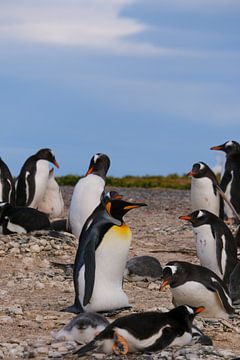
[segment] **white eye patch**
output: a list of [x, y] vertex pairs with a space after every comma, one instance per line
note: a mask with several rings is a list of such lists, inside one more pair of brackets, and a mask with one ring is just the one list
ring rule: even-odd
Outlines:
[[200, 162], [199, 164], [200, 166], [200, 170], [201, 170], [205, 168], [205, 165], [204, 164]]
[[186, 305], [185, 306], [186, 308], [190, 314], [194, 314], [194, 313], [193, 309]]
[[205, 215], [204, 214], [202, 211], [199, 211], [197, 217], [198, 218], [200, 218]]
[[98, 154], [95, 155], [93, 161], [94, 159], [94, 163], [96, 163], [97, 159], [101, 156]]
[[177, 266], [171, 265], [172, 266], [169, 265], [164, 268], [170, 268], [172, 272], [172, 276], [173, 275], [177, 272]]
[[232, 141], [228, 141], [225, 146], [227, 147], [228, 146], [232, 146], [233, 144], [233, 142]]

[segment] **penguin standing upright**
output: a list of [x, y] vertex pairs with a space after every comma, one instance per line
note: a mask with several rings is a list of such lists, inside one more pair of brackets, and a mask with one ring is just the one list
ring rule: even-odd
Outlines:
[[75, 186], [70, 204], [68, 220], [70, 229], [72, 233], [78, 238], [79, 238], [82, 229], [84, 224], [87, 219], [91, 214], [95, 208], [99, 205], [101, 196], [103, 191], [104, 191], [107, 172], [110, 166], [110, 160], [108, 156], [101, 153], [96, 153], [91, 159], [89, 167], [85, 177], [81, 178]]
[[48, 182], [47, 185], [46, 190], [41, 201], [38, 204], [38, 210], [43, 212], [47, 214], [52, 218], [56, 218], [62, 216], [64, 211], [64, 203], [60, 187], [59, 186], [55, 179], [54, 174], [54, 168], [52, 168], [49, 172]]
[[130, 229], [124, 222], [122, 218], [129, 210], [146, 205], [141, 203], [131, 203], [123, 200], [116, 196], [112, 199], [107, 195], [102, 198], [101, 203], [94, 211], [85, 223], [81, 233], [73, 270], [73, 276], [75, 292], [75, 300], [74, 305], [64, 309], [67, 311], [77, 313], [84, 311], [109, 311], [125, 307], [129, 307], [128, 298], [122, 288], [123, 276], [132, 237]]
[[40, 150], [35, 154], [31, 156], [27, 159], [22, 167], [19, 175], [17, 180], [16, 189], [16, 205], [21, 206], [26, 206], [36, 208], [41, 200], [46, 190], [47, 185], [48, 181], [49, 171], [49, 167], [48, 162], [52, 163], [58, 168], [59, 166], [51, 149], [45, 148]]
[[217, 179], [215, 175], [212, 170], [208, 166], [208, 165], [203, 162], [194, 163], [192, 169], [188, 175], [192, 176], [191, 185], [191, 205], [192, 211], [203, 209], [207, 210], [211, 212], [217, 216], [219, 216], [220, 210], [220, 196], [217, 190], [216, 184], [218, 185]]
[[188, 215], [180, 216], [180, 219], [190, 221], [193, 227], [196, 238], [196, 243], [197, 255], [200, 261], [201, 265], [215, 272], [226, 284], [228, 287], [230, 279], [230, 276], [237, 263], [237, 248], [235, 240], [232, 233], [223, 220], [206, 210], [198, 210]]
[[15, 187], [13, 178], [9, 169], [5, 162], [0, 158], [0, 201], [5, 202], [7, 202], [13, 205], [15, 205]]
[[[226, 152], [226, 159], [224, 172], [221, 178], [220, 185], [221, 188], [234, 207], [238, 214], [240, 214], [240, 144], [235, 141], [228, 141], [221, 145], [211, 147], [211, 150], [218, 150]], [[224, 203], [224, 212], [229, 220], [231, 223], [235, 217], [235, 215], [231, 209], [228, 204]]]
[[129, 351], [130, 353], [139, 352], [150, 352], [159, 351], [167, 347], [177, 346], [181, 347], [190, 343], [192, 339], [192, 323], [196, 315], [204, 311], [204, 307], [193, 307], [184, 305], [163, 313], [154, 311], [131, 314], [117, 319], [110, 324], [88, 344], [82, 347], [76, 352], [80, 358], [90, 352], [100, 349], [106, 353], [114, 353], [117, 355], [126, 355]]
[[228, 319], [230, 314], [234, 314], [234, 308], [233, 308], [228, 289], [224, 282], [211, 270], [201, 266], [182, 261], [170, 261], [163, 269], [163, 281], [160, 290], [169, 285], [173, 296], [173, 304], [176, 306], [187, 304], [191, 306], [204, 306], [205, 310], [203, 316], [217, 318]]

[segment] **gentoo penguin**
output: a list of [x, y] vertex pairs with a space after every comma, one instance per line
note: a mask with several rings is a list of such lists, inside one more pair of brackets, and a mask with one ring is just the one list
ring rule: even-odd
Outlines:
[[58, 168], [59, 166], [51, 149], [45, 148], [40, 150], [35, 154], [31, 156], [27, 159], [22, 167], [19, 175], [17, 179], [16, 192], [16, 204], [19, 206], [26, 206], [36, 208], [41, 200], [46, 190], [47, 185], [48, 181], [49, 171], [49, 167], [48, 162], [52, 163]]
[[[211, 147], [211, 150], [218, 150], [226, 152], [226, 159], [224, 172], [221, 178], [220, 185], [221, 188], [226, 195], [226, 196], [230, 201], [233, 205], [238, 214], [240, 214], [240, 190], [239, 192], [240, 186], [240, 144], [235, 141], [228, 141], [221, 145]], [[224, 204], [224, 212], [231, 223], [231, 221], [236, 217], [229, 205]]]
[[128, 260], [126, 266], [124, 273], [124, 278], [128, 280], [129, 281], [153, 281], [159, 279], [161, 279], [162, 275], [162, 268], [160, 264], [159, 260], [154, 257], [145, 255], [143, 256], [136, 256]]
[[6, 163], [0, 158], [0, 201], [4, 202], [8, 202], [12, 204], [13, 205], [15, 205], [15, 187], [13, 178], [9, 169]]
[[55, 332], [51, 332], [51, 334], [55, 339], [60, 340], [74, 341], [80, 344], [86, 344], [93, 340], [96, 335], [105, 329], [109, 322], [103, 315], [95, 313], [87, 312], [86, 313], [82, 313], [76, 316], [66, 325], [60, 330]]
[[77, 313], [84, 311], [92, 311], [97, 312], [102, 311], [110, 311], [125, 307], [129, 307], [128, 298], [122, 288], [124, 270], [125, 268], [132, 237], [130, 229], [123, 221], [123, 217], [129, 210], [146, 205], [141, 203], [131, 203], [116, 197], [112, 199], [107, 195], [102, 198], [101, 203], [94, 211], [85, 223], [79, 239], [79, 243], [75, 260], [73, 272], [73, 276], [75, 292], [75, 301], [73, 306], [68, 307], [65, 311]]
[[203, 316], [214, 318], [221, 318], [228, 319], [229, 315], [234, 313], [234, 311], [227, 287], [223, 281], [211, 270], [201, 266], [182, 261], [170, 261], [163, 269], [163, 282], [160, 288], [161, 291], [165, 286], [169, 285], [173, 296], [173, 305], [178, 306], [184, 304], [192, 306], [204, 306], [205, 310]]
[[192, 176], [191, 185], [191, 205], [192, 211], [203, 209], [207, 210], [213, 213], [218, 216], [220, 211], [220, 196], [217, 190], [217, 186], [218, 184], [217, 179], [215, 175], [208, 165], [203, 162], [194, 163], [192, 169], [189, 173], [189, 176]]
[[0, 202], [0, 223], [3, 228], [3, 234], [20, 233], [27, 233], [35, 230], [50, 229], [50, 223], [47, 215], [35, 209], [26, 207], [14, 207], [10, 204], [5, 202]]
[[54, 174], [54, 168], [53, 168], [49, 171], [49, 175], [46, 190], [41, 201], [39, 202], [37, 207], [39, 211], [41, 211], [47, 214], [52, 218], [62, 217], [64, 210], [64, 203], [60, 187], [55, 179]]
[[237, 248], [235, 240], [232, 233], [223, 220], [206, 210], [197, 210], [190, 214], [179, 217], [180, 219], [190, 221], [193, 227], [196, 239], [196, 243], [197, 255], [200, 261], [201, 265], [213, 271], [228, 285], [230, 276], [237, 263]]
[[103, 191], [104, 191], [107, 172], [110, 166], [110, 160], [108, 156], [101, 153], [96, 153], [91, 159], [89, 167], [85, 177], [81, 178], [75, 186], [72, 197], [69, 210], [69, 226], [72, 233], [78, 238], [79, 238], [82, 228], [84, 224], [87, 219], [91, 214], [95, 208], [99, 205], [101, 196]]
[[192, 323], [195, 316], [204, 310], [204, 307], [194, 307], [183, 305], [164, 313], [156, 312], [147, 312], [131, 314], [117, 319], [110, 324], [88, 344], [81, 348], [76, 352], [79, 357], [83, 356], [87, 353], [99, 348], [106, 353], [114, 353], [118, 355], [126, 355], [129, 351], [130, 353], [139, 352], [150, 352], [159, 351], [167, 347], [177, 346], [181, 347], [191, 342], [192, 338]]

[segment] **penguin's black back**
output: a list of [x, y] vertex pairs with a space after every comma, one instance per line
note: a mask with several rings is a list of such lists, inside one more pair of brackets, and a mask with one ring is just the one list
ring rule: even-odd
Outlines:
[[0, 174], [2, 186], [2, 201], [5, 202], [10, 202], [13, 206], [15, 203], [15, 187], [13, 178], [11, 173], [8, 167], [4, 161], [0, 158]]
[[[27, 159], [21, 169], [19, 176], [18, 176], [16, 192], [16, 205], [19, 206], [28, 206], [32, 201], [34, 196], [35, 190], [35, 183], [36, 165], [36, 161], [38, 160], [35, 155], [33, 155]], [[29, 190], [28, 189], [29, 196], [27, 200], [27, 196], [26, 181], [28, 182]], [[26, 180], [26, 177], [27, 172], [29, 173]]]
[[227, 155], [225, 166], [225, 169], [223, 177], [222, 177], [220, 185], [223, 191], [226, 191], [227, 186], [232, 179], [232, 181], [230, 193], [231, 197], [231, 201], [234, 207], [239, 214], [240, 212], [240, 160], [240, 152], [236, 152], [231, 154]]

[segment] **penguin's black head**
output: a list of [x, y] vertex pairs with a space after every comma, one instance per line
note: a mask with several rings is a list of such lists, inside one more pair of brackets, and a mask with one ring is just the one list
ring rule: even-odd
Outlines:
[[94, 174], [100, 176], [105, 180], [107, 172], [110, 166], [110, 161], [109, 157], [105, 154], [101, 153], [96, 153], [91, 159], [88, 170], [86, 174], [86, 176], [90, 174]]
[[168, 285], [171, 287], [175, 287], [180, 285], [184, 283], [187, 276], [186, 270], [184, 266], [182, 266], [182, 264], [184, 262], [172, 261], [168, 263], [167, 263], [165, 267], [163, 269], [163, 281], [160, 287], [160, 291], [162, 290]]
[[210, 224], [219, 219], [217, 216], [210, 212], [206, 210], [200, 209], [202, 210], [197, 210], [187, 215], [180, 216], [179, 219], [189, 221], [192, 223], [193, 227], [197, 227], [202, 225], [205, 224]]
[[174, 317], [174, 319], [178, 320], [180, 324], [181, 324], [190, 320], [190, 322], [192, 322], [196, 315], [200, 313], [205, 310], [205, 307], [202, 306], [198, 307], [194, 307], [187, 305], [181, 305], [171, 310], [169, 313], [170, 316]]
[[148, 206], [144, 203], [133, 203], [125, 201], [118, 197], [115, 197], [108, 202], [107, 201], [106, 208], [109, 214], [110, 215], [114, 218], [120, 220], [121, 222], [123, 217], [129, 210], [137, 208], [144, 206]]
[[52, 150], [48, 148], [43, 148], [45, 149], [40, 149], [35, 155], [37, 159], [42, 160], [46, 160], [52, 163], [58, 168], [59, 168], [59, 164], [57, 162], [55, 158], [55, 156]]
[[10, 203], [6, 202], [0, 202], [0, 223], [2, 223], [2, 221], [6, 213], [6, 209], [7, 210], [12, 208], [12, 205]]
[[193, 177], [196, 178], [200, 178], [207, 177], [212, 180], [213, 184], [218, 184], [216, 176], [209, 166], [205, 163], [203, 162], [200, 162], [193, 164], [192, 169], [189, 173], [188, 175]]
[[216, 146], [211, 147], [210, 149], [213, 150], [218, 150], [223, 151], [228, 155], [236, 153], [240, 153], [240, 144], [238, 142], [231, 140], [233, 141], [228, 141], [223, 144]]

